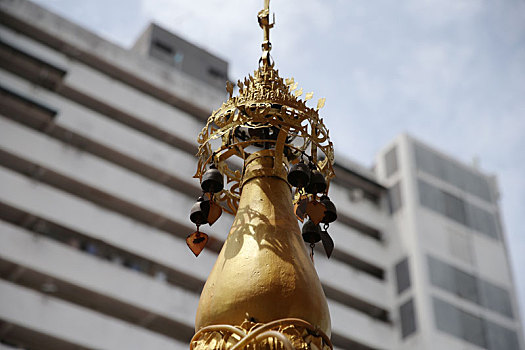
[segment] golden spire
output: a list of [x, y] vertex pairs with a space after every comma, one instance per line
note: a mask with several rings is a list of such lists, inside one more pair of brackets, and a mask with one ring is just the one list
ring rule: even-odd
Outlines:
[[270, 61], [270, 52], [272, 47], [270, 40], [270, 29], [274, 27], [275, 21], [275, 17], [272, 23], [270, 23], [270, 13], [269, 6], [270, 0], [265, 0], [264, 8], [258, 13], [258, 21], [260, 26], [263, 30], [264, 34], [264, 39], [262, 45], [263, 55], [262, 53], [261, 61], [263, 64], [272, 65]]
[[[328, 132], [318, 112], [324, 104], [324, 99], [320, 99], [315, 107], [308, 107], [306, 102], [312, 98], [313, 93], [306, 93], [302, 101], [303, 91], [293, 79], [281, 79], [270, 57], [270, 30], [276, 21], [270, 22], [269, 0], [265, 0], [264, 7], [258, 14], [258, 21], [264, 33], [261, 58], [257, 70], [242, 81], [237, 81], [238, 95], [234, 96], [234, 84], [227, 83], [229, 99], [211, 115], [198, 138], [199, 150], [197, 154], [199, 161], [195, 177], [201, 179], [211, 163], [226, 177], [225, 188], [218, 193], [209, 193], [209, 202], [221, 204], [225, 210], [235, 215], [232, 227], [202, 292], [196, 318], [196, 332], [191, 343], [192, 350], [287, 350], [332, 349], [329, 337], [331, 332], [330, 317], [326, 299], [312, 261], [304, 244], [293, 202], [318, 204], [316, 191], [306, 193], [304, 189], [293, 189], [287, 178], [289, 168], [304, 162], [326, 182], [326, 188], [317, 192], [327, 193], [329, 181], [334, 176], [333, 167], [334, 155]], [[198, 240], [202, 243], [202, 233], [197, 231]]]

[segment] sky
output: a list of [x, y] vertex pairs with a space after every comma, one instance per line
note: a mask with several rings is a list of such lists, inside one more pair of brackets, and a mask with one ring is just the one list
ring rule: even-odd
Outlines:
[[[276, 15], [276, 24], [271, 34], [272, 54], [282, 77], [293, 77], [305, 91], [314, 91], [314, 98], [327, 97], [326, 106], [321, 110], [337, 152], [366, 166], [372, 166], [375, 154], [401, 132], [405, 132], [471, 165], [475, 158], [482, 171], [497, 175], [500, 188], [502, 213], [521, 306], [521, 316], [525, 318], [525, 194], [525, 0], [330, 0], [271, 0], [271, 9]], [[61, 0], [37, 0], [36, 2], [122, 46], [129, 47], [149, 22], [153, 21], [228, 61], [232, 80], [242, 79], [257, 68], [262, 34], [255, 17], [264, 1], [230, 0], [95, 0], [83, 1]]]

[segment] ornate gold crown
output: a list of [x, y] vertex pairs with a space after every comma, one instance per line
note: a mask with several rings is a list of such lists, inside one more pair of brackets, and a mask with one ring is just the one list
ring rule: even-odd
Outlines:
[[323, 174], [328, 182], [335, 176], [333, 169], [334, 155], [333, 146], [329, 138], [329, 133], [318, 113], [325, 103], [325, 98], [320, 98], [315, 108], [308, 107], [306, 102], [313, 97], [313, 93], [306, 93], [302, 101], [303, 88], [297, 89], [298, 85], [293, 78], [285, 80], [279, 76], [269, 55], [271, 48], [268, 38], [269, 29], [274, 25], [269, 23], [269, 14], [263, 11], [259, 12], [259, 22], [265, 31], [265, 40], [263, 44], [263, 54], [257, 70], [242, 81], [237, 82], [238, 96], [234, 96], [234, 85], [229, 81], [226, 87], [230, 98], [217, 110], [212, 113], [198, 138], [199, 148], [197, 155], [199, 159], [196, 173], [194, 177], [202, 180], [202, 176], [208, 164], [213, 163], [227, 179], [227, 185], [214, 200], [224, 203], [225, 211], [236, 214], [242, 182], [244, 160], [254, 151], [262, 149], [275, 149], [278, 163], [282, 161], [286, 168], [304, 158], [308, 159], [309, 163]]

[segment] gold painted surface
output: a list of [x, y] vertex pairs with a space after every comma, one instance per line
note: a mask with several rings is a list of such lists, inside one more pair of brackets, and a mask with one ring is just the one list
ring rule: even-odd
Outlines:
[[190, 344], [190, 350], [238, 350], [242, 349], [247, 350], [332, 350], [332, 345], [329, 338], [325, 334], [308, 323], [299, 319], [288, 318], [266, 323], [255, 323], [246, 319], [241, 326], [217, 325], [202, 328], [196, 333]]
[[[196, 331], [206, 326], [223, 324], [241, 325], [247, 317], [252, 318], [257, 322], [265, 323], [284, 318], [300, 318], [330, 336], [330, 318], [326, 300], [318, 276], [306, 250], [297, 221], [292, 209], [292, 195], [288, 183], [280, 177], [271, 175], [255, 177], [244, 183], [237, 213], [230, 232], [202, 292], [196, 316]], [[254, 169], [270, 169], [283, 164], [268, 161], [268, 156], [259, 157], [254, 154], [244, 170], [246, 174], [253, 173]], [[263, 150], [263, 154], [270, 150]]]
[[[276, 177], [281, 179], [287, 183], [287, 171], [282, 163], [279, 167], [279, 163], [274, 150], [263, 150], [253, 154], [246, 159], [245, 164], [246, 169], [241, 181], [241, 188], [252, 179], [256, 177]], [[251, 163], [256, 162], [256, 165]], [[290, 184], [288, 185], [290, 189], [291, 190]]]

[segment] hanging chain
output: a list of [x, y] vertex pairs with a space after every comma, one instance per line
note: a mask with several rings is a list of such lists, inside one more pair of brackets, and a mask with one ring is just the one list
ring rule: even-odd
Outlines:
[[311, 250], [310, 257], [312, 261], [313, 263], [314, 261], [314, 251], [315, 245], [316, 244], [312, 243], [310, 245]]

